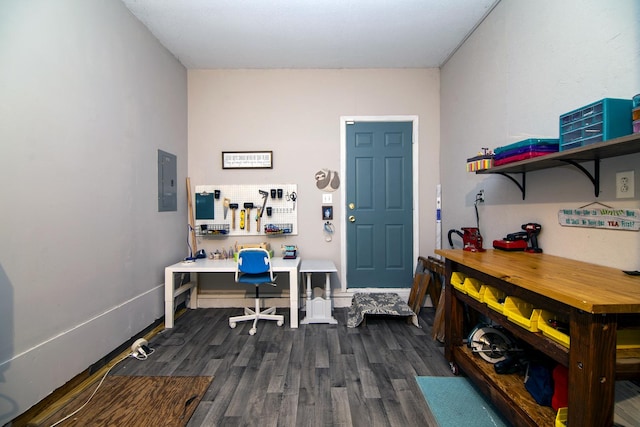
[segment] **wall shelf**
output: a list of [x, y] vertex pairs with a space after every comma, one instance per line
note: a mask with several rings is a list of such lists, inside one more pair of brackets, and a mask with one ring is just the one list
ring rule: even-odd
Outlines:
[[[586, 146], [507, 164], [476, 172], [476, 174], [499, 174], [508, 178], [516, 184], [522, 193], [523, 201], [526, 195], [526, 174], [530, 172], [557, 167], [569, 164], [579, 169], [593, 183], [595, 196], [599, 197], [600, 187], [600, 160], [606, 158], [617, 157], [640, 152], [640, 134], [636, 133], [622, 137]], [[593, 172], [589, 172], [581, 163], [593, 162]], [[520, 180], [514, 178], [514, 174], [520, 174]]]

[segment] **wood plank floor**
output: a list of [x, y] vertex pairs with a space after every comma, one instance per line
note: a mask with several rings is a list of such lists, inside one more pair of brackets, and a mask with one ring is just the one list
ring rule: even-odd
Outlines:
[[285, 316], [285, 326], [277, 327], [275, 322], [260, 321], [256, 336], [249, 336], [250, 322], [239, 323], [235, 330], [228, 327], [228, 317], [241, 314], [242, 309], [205, 309], [189, 310], [176, 321], [175, 327], [156, 335], [149, 343], [154, 352], [146, 361], [128, 359], [112, 370], [115, 375], [214, 375], [213, 382], [187, 426], [365, 426], [436, 425], [415, 381], [414, 376], [452, 376], [443, 354], [443, 348], [430, 337], [433, 308], [423, 308], [420, 318], [421, 330], [401, 319], [384, 317], [367, 318], [366, 325], [351, 329], [346, 327], [347, 309], [336, 309], [334, 313], [339, 325], [300, 325], [300, 329], [290, 329], [287, 309], [279, 309]]

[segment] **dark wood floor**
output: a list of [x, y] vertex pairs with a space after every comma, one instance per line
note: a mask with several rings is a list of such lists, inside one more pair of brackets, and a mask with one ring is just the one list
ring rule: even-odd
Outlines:
[[363, 327], [346, 328], [347, 309], [335, 309], [334, 315], [340, 324], [301, 325], [299, 329], [290, 329], [287, 309], [279, 309], [286, 317], [284, 327], [278, 327], [272, 321], [260, 321], [256, 336], [249, 336], [250, 322], [239, 323], [235, 329], [228, 328], [228, 317], [241, 314], [242, 309], [205, 309], [189, 310], [177, 320], [173, 329], [166, 330], [151, 339], [149, 345], [156, 350], [146, 361], [127, 359], [111, 372], [118, 375], [165, 375], [186, 376], [209, 375], [216, 377], [187, 426], [379, 426], [436, 425], [416, 383], [415, 376], [452, 376], [440, 345], [431, 338], [432, 308], [423, 308], [420, 317], [421, 330], [401, 319], [384, 317], [370, 317]]

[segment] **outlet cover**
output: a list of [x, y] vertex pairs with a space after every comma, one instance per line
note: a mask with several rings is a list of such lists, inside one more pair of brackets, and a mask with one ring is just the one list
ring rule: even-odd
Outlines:
[[328, 193], [323, 193], [322, 198], [322, 203], [327, 204], [331, 204], [332, 202], [332, 194]]
[[635, 188], [634, 171], [626, 171], [622, 172], [616, 173], [616, 198], [635, 198]]

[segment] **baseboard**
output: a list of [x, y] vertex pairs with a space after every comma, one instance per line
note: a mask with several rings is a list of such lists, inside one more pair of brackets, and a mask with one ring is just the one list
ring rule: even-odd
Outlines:
[[[198, 308], [227, 308], [250, 307], [254, 305], [254, 299], [243, 292], [234, 292], [224, 291], [220, 292], [210, 291], [198, 295]], [[411, 288], [359, 288], [348, 290], [345, 292], [333, 288], [332, 292], [333, 306], [337, 308], [349, 307], [353, 296], [355, 292], [376, 293], [397, 293], [403, 300], [408, 300]], [[288, 291], [284, 291], [276, 296], [265, 295], [264, 305], [270, 307], [287, 308], [290, 306], [289, 301]], [[301, 292], [298, 306], [303, 309], [305, 305], [305, 293]], [[424, 307], [432, 307], [431, 301], [427, 296]]]
[[14, 356], [1, 364], [3, 377], [0, 383], [0, 397], [4, 397], [0, 403], [0, 426], [27, 412], [35, 405], [48, 398], [51, 393], [80, 376], [106, 356], [164, 316], [164, 285], [159, 285], [140, 295], [136, 296], [89, 319]]

